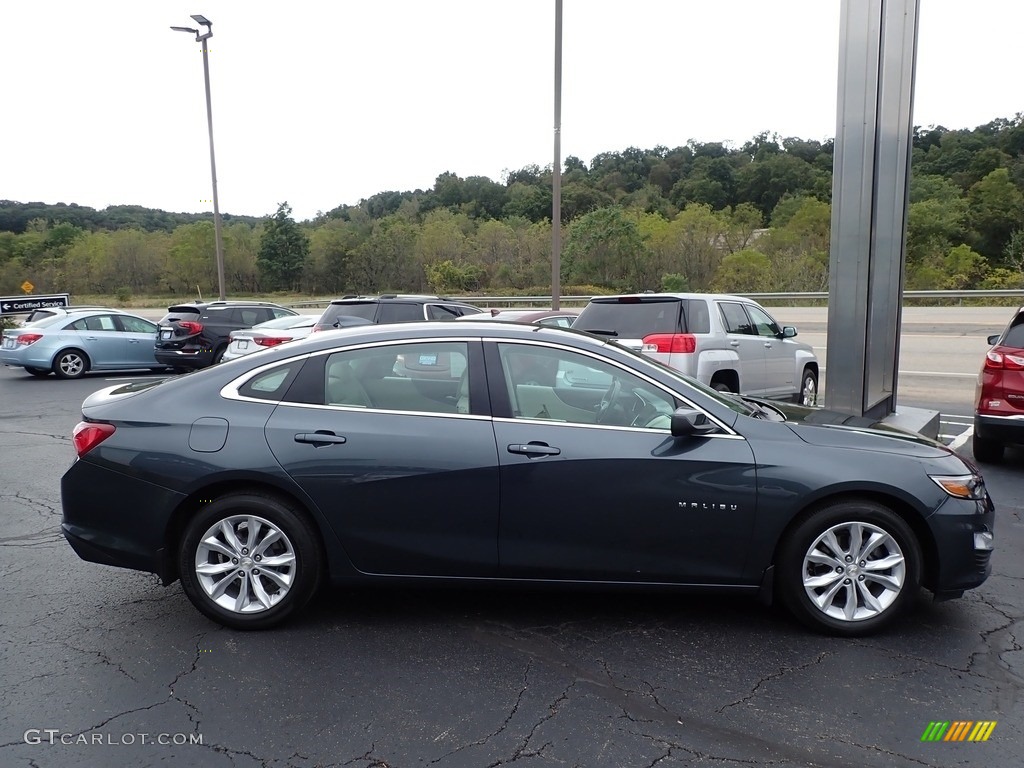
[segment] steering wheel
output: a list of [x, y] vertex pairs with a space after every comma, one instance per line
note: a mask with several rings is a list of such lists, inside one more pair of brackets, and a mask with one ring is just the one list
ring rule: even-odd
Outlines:
[[622, 390], [622, 385], [619, 379], [613, 377], [612, 382], [609, 388], [603, 396], [599, 404], [595, 420], [599, 424], [610, 424], [610, 418], [614, 411], [613, 407]]

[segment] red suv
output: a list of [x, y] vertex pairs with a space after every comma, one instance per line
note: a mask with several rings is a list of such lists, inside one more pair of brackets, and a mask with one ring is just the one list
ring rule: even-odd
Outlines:
[[972, 446], [975, 458], [982, 462], [996, 462], [1001, 461], [1006, 444], [1024, 444], [1024, 307], [1021, 307], [1002, 334], [987, 337], [988, 343], [994, 345], [987, 353], [978, 381]]

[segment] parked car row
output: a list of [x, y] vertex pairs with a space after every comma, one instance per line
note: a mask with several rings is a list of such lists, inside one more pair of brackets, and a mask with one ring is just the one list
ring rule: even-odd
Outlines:
[[171, 306], [157, 324], [123, 311], [99, 307], [52, 308], [32, 316], [21, 329], [5, 332], [0, 357], [5, 364], [25, 367], [32, 375], [76, 378], [90, 371], [149, 368], [181, 372], [200, 369], [256, 351], [292, 341], [311, 333], [362, 325], [454, 320], [482, 319], [576, 328], [614, 339], [618, 343], [644, 353], [719, 390], [797, 399], [805, 405], [817, 403], [818, 362], [810, 346], [793, 340], [797, 329], [779, 325], [763, 308], [747, 298], [705, 294], [643, 294], [594, 298], [581, 313], [571, 310], [489, 310], [436, 296], [384, 294], [376, 296], [346, 296], [332, 301], [318, 317], [298, 315], [294, 310], [268, 302], [248, 301], [187, 302]]

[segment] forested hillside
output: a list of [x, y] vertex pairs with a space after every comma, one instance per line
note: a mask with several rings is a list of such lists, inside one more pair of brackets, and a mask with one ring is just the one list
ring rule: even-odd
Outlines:
[[[708, 289], [742, 292], [824, 290], [827, 284], [833, 144], [761, 134], [738, 148], [713, 142], [602, 153], [588, 162], [566, 157], [562, 185], [563, 287], [583, 290]], [[342, 205], [306, 222], [294, 223], [286, 203], [266, 219], [224, 215], [225, 262], [229, 293], [289, 290], [318, 295], [389, 290], [453, 292], [546, 290], [550, 285], [551, 233], [551, 170], [533, 166], [506, 172], [500, 181], [441, 172], [431, 190], [382, 191], [356, 205]], [[971, 129], [917, 128], [914, 135], [907, 257], [907, 288], [1024, 288], [1024, 115]], [[101, 211], [79, 206], [0, 201], [0, 293], [13, 293], [26, 278], [41, 292], [132, 294], [217, 292], [212, 217], [118, 205]]]

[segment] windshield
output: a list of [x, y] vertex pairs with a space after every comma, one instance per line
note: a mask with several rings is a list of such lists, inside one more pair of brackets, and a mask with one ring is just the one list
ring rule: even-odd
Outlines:
[[604, 332], [613, 332], [618, 338], [633, 339], [640, 339], [648, 335], [658, 333], [680, 333], [680, 299], [669, 299], [658, 299], [602, 301], [592, 300], [582, 311], [573, 324], [574, 328]]

